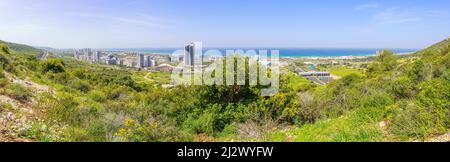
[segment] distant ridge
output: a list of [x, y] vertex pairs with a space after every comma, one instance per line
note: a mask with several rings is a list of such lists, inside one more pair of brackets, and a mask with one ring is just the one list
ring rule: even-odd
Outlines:
[[427, 48], [424, 49], [417, 52], [416, 54], [421, 55], [432, 51], [440, 53], [447, 54], [447, 52], [450, 52], [450, 51], [441, 51], [444, 50], [448, 50], [450, 46], [450, 37], [448, 37], [448, 38]]
[[0, 44], [6, 44], [10, 49], [15, 51], [18, 52], [23, 53], [27, 53], [31, 54], [36, 55], [42, 52], [42, 50], [36, 48], [28, 45], [13, 43], [0, 40]]

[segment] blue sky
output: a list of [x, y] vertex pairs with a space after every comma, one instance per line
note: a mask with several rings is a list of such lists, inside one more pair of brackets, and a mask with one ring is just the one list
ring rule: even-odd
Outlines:
[[284, 47], [317, 48], [325, 47], [334, 48], [423, 48], [450, 36], [450, 1], [446, 0], [381, 0], [375, 1], [355, 0], [175, 0], [22, 0], [0, 0], [0, 40], [24, 43], [37, 46], [48, 46], [58, 48], [140, 48], [179, 47], [189, 41], [202, 41], [206, 47], [263, 47], [280, 48]]

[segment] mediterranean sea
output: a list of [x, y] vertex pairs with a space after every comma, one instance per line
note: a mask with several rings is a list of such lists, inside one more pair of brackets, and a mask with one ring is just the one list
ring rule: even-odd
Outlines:
[[[212, 49], [216, 49], [221, 51], [224, 55], [226, 50], [238, 50], [240, 49], [245, 51], [250, 50], [280, 50], [280, 57], [329, 57], [350, 56], [370, 56], [376, 54], [377, 51], [383, 50], [381, 47], [380, 49], [370, 48], [365, 49], [363, 48], [330, 48], [269, 48], [263, 49], [265, 48], [239, 48], [235, 49], [231, 48], [212, 48], [203, 50], [206, 51]], [[183, 49], [169, 48], [118, 48], [116, 49], [105, 49], [108, 50], [113, 51], [134, 52], [148, 54], [159, 54], [168, 55], [172, 54], [175, 50], [181, 50]], [[419, 49], [388, 49], [393, 51], [398, 54], [415, 52]]]

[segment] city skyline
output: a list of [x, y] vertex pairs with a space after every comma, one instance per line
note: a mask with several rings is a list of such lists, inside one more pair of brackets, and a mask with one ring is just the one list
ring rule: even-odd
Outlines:
[[427, 46], [450, 35], [450, 14], [447, 9], [450, 2], [442, 0], [432, 1], [409, 1], [401, 0], [393, 2], [385, 0], [374, 1], [358, 0], [333, 1], [327, 0], [311, 2], [286, 0], [281, 3], [274, 0], [267, 0], [227, 1], [223, 0], [211, 1], [192, 0], [186, 1], [173, 0], [129, 1], [120, 0], [70, 1], [46, 0], [36, 3], [26, 0], [1, 0], [0, 5], [0, 19], [3, 23], [0, 27], [0, 40], [54, 48], [180, 48], [187, 42], [199, 41], [203, 42], [205, 47], [267, 47], [290, 48], [410, 48], [419, 49]]

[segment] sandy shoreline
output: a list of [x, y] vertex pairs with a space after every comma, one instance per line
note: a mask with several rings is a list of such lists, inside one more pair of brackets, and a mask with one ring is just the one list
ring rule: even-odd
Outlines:
[[[281, 56], [281, 58], [294, 59], [305, 59], [320, 60], [337, 59], [364, 59], [372, 57], [374, 57], [378, 54], [371, 54], [373, 55], [359, 56], [291, 56], [285, 57]], [[394, 55], [408, 55], [416, 53], [414, 52], [407, 52], [403, 53], [397, 53]]]

